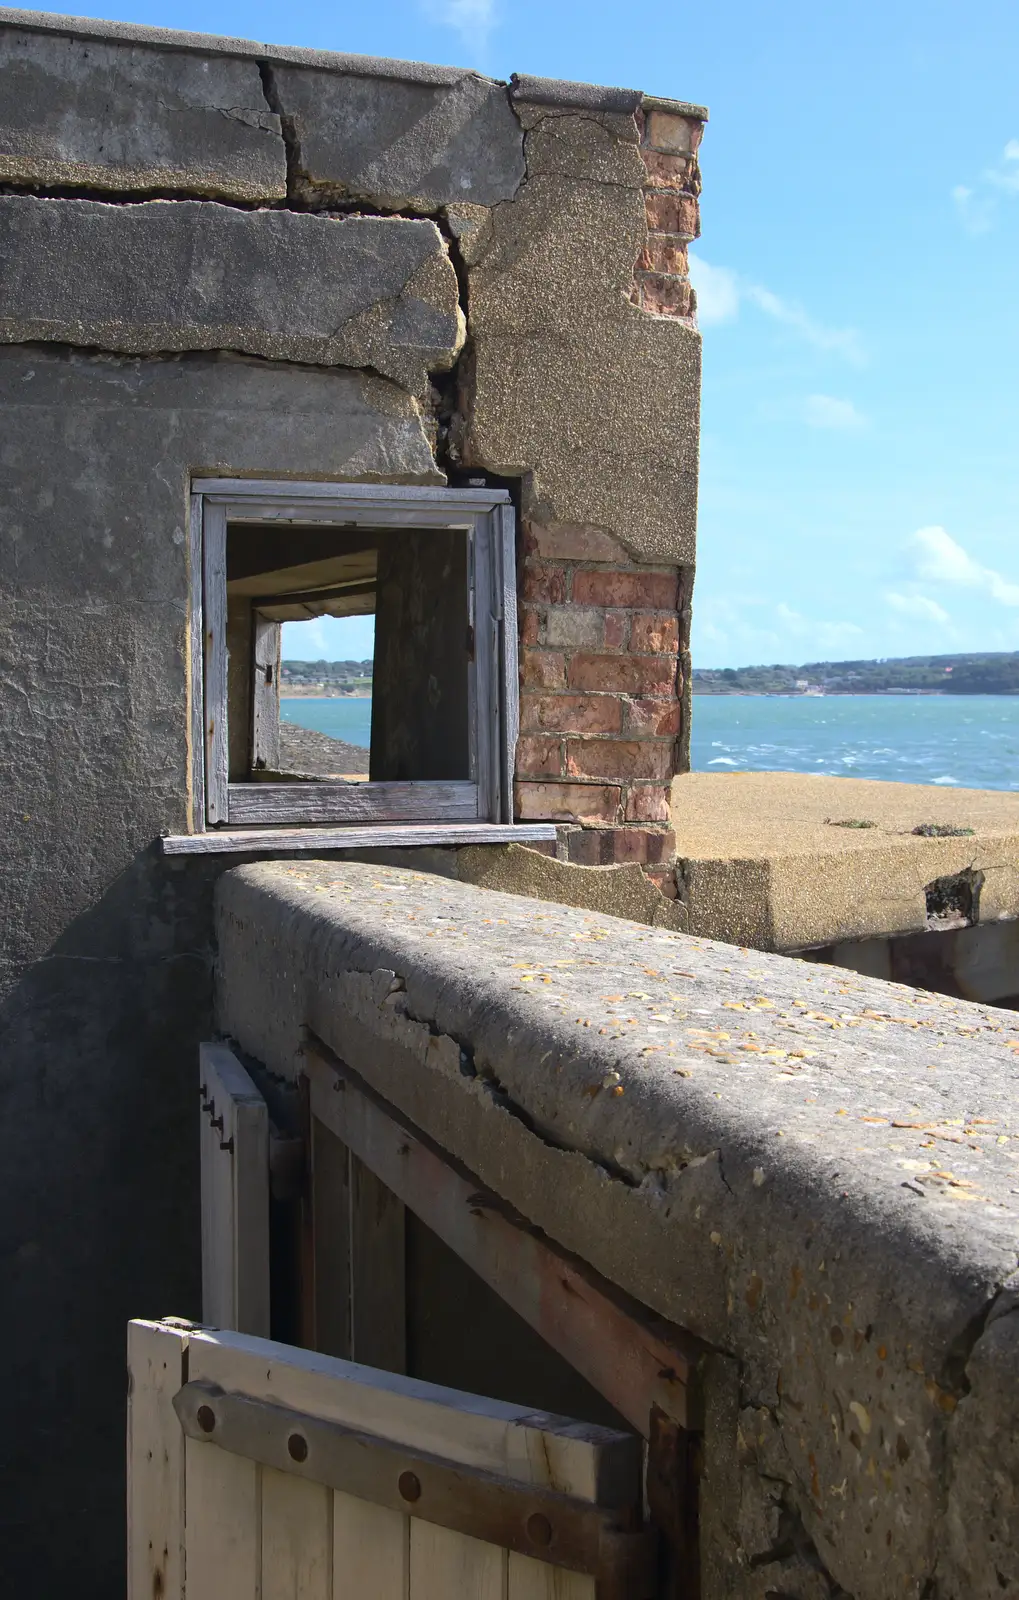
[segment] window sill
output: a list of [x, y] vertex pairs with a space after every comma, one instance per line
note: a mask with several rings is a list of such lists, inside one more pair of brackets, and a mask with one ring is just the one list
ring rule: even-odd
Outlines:
[[165, 836], [159, 841], [165, 855], [187, 855], [221, 853], [253, 854], [301, 851], [318, 852], [327, 850], [483, 844], [554, 842], [557, 836], [554, 823], [509, 824], [475, 822], [458, 824], [384, 824], [287, 828], [274, 827], [212, 830], [203, 833]]

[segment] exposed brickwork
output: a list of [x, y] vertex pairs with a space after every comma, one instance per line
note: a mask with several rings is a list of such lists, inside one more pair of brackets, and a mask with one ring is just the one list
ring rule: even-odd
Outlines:
[[637, 262], [632, 299], [648, 313], [675, 318], [692, 318], [697, 304], [688, 277], [688, 244], [700, 234], [698, 197], [701, 189], [697, 153], [704, 126], [697, 119], [653, 109], [637, 116], [642, 155], [647, 172], [645, 199], [648, 228], [648, 241]]
[[569, 860], [597, 867], [635, 861], [669, 877], [674, 845], [669, 823], [669, 781], [680, 765], [683, 614], [683, 575], [677, 568], [641, 566], [603, 529], [531, 524], [523, 528], [520, 577], [521, 727], [517, 761], [516, 806], [519, 817], [581, 824], [569, 831]]

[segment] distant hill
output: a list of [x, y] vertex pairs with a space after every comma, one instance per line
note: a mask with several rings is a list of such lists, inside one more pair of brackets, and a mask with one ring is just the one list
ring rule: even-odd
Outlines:
[[794, 694], [820, 690], [827, 693], [879, 694], [883, 693], [994, 694], [1019, 694], [1019, 652], [991, 652], [875, 660], [808, 663], [798, 666], [784, 665], [754, 666], [737, 669], [693, 669], [693, 692], [697, 694]]

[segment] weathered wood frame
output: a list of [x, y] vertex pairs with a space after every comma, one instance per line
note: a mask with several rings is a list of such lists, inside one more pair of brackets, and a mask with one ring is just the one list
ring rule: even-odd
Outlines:
[[[190, 634], [193, 830], [279, 825], [420, 823], [508, 825], [512, 823], [512, 779], [518, 723], [514, 515], [507, 491], [494, 489], [208, 479], [192, 483], [190, 542], [192, 566]], [[468, 668], [470, 777], [462, 782], [272, 784], [230, 782], [228, 744], [226, 539], [230, 521], [334, 525], [349, 529], [463, 530], [467, 537], [469, 617], [475, 647]]]

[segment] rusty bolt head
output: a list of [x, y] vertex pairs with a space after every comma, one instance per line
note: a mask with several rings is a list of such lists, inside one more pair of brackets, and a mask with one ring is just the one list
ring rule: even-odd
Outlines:
[[534, 1513], [528, 1519], [526, 1525], [527, 1534], [532, 1543], [546, 1549], [551, 1543], [553, 1530], [548, 1518], [540, 1513]]
[[206, 1433], [211, 1433], [214, 1429], [216, 1425], [216, 1419], [215, 1414], [211, 1407], [207, 1405], [203, 1405], [198, 1408], [196, 1415], [196, 1419], [201, 1430]]
[[288, 1439], [288, 1453], [295, 1462], [304, 1462], [308, 1455], [308, 1444], [304, 1436], [298, 1433], [292, 1433]]
[[398, 1487], [401, 1497], [412, 1504], [420, 1499], [422, 1490], [420, 1480], [413, 1472], [406, 1471], [398, 1478]]

